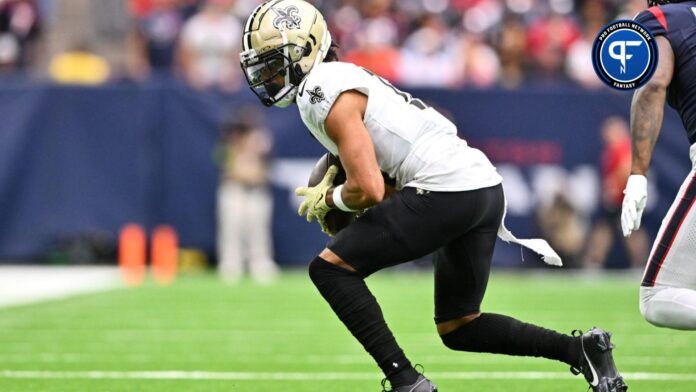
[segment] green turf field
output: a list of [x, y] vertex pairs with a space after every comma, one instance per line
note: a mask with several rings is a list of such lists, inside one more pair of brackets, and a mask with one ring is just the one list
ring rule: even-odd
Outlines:
[[[181, 278], [176, 285], [164, 288], [152, 285], [0, 310], [0, 391], [379, 391], [380, 374], [368, 355], [353, 340], [302, 273], [288, 273], [274, 286], [259, 286], [247, 281], [236, 287], [224, 286], [212, 276]], [[599, 325], [615, 333], [617, 363], [626, 376], [630, 391], [696, 391], [696, 333], [672, 331], [653, 327], [644, 322], [637, 311], [637, 282], [635, 277], [565, 277], [559, 274], [519, 276], [494, 272], [483, 310], [503, 313], [563, 331]], [[585, 380], [571, 376], [564, 364], [538, 359], [450, 352], [439, 341], [432, 322], [432, 274], [385, 273], [369, 278], [368, 283], [381, 303], [387, 320], [412, 362], [424, 364], [427, 373], [445, 391], [587, 391]]]

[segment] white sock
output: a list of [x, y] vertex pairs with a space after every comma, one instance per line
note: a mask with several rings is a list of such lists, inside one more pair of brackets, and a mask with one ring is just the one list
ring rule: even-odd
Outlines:
[[658, 287], [641, 287], [641, 296], [640, 309], [642, 314], [648, 322], [656, 326], [684, 330], [696, 330], [696, 291], [684, 288]]

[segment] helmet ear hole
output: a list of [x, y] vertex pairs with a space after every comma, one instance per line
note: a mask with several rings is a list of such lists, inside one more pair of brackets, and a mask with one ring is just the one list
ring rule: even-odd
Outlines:
[[304, 48], [303, 53], [303, 57], [309, 56], [310, 55], [312, 51], [312, 47], [310, 43], [308, 42], [307, 42]]

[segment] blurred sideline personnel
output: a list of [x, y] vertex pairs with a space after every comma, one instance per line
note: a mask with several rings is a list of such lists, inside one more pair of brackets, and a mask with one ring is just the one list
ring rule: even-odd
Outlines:
[[622, 226], [624, 235], [628, 236], [640, 227], [641, 217], [647, 201], [647, 181], [646, 177], [654, 146], [662, 126], [665, 98], [672, 107], [678, 111], [687, 132], [693, 169], [687, 177], [662, 223], [650, 254], [641, 285], [640, 310], [646, 320], [657, 326], [679, 329], [696, 330], [696, 206], [696, 82], [696, 63], [692, 60], [696, 53], [696, 41], [693, 34], [693, 28], [696, 23], [695, 1], [671, 4], [667, 1], [648, 0], [650, 8], [638, 14], [635, 19], [647, 27], [656, 38], [659, 52], [659, 62], [653, 78], [643, 87], [635, 92], [631, 106], [632, 162], [631, 174], [626, 185], [622, 211]]
[[[218, 191], [218, 270], [222, 278], [229, 283], [236, 283], [243, 276], [245, 260], [252, 278], [262, 283], [267, 283], [273, 280], [279, 272], [272, 256], [271, 225], [272, 200], [268, 185], [267, 170], [267, 161], [271, 146], [269, 132], [250, 119], [252, 115], [240, 116], [241, 111], [223, 123], [222, 143], [216, 152], [216, 159], [222, 167], [222, 176]], [[257, 113], [253, 110], [246, 113]]]
[[[545, 256], [545, 261], [560, 265], [560, 259], [544, 240], [517, 240], [502, 224], [505, 208], [501, 178], [483, 153], [470, 147], [458, 137], [455, 125], [421, 101], [393, 87], [389, 82], [353, 64], [338, 62], [324, 18], [311, 4], [300, 0], [272, 0], [257, 7], [246, 22], [243, 38], [242, 66], [251, 88], [264, 105], [285, 107], [295, 102], [305, 123], [314, 137], [332, 153], [339, 156], [347, 174], [347, 182], [333, 188], [337, 167], [330, 167], [324, 179], [315, 187], [298, 189], [296, 193], [304, 198], [298, 213], [317, 220], [326, 232], [324, 217], [333, 207], [345, 211], [368, 210], [354, 222], [339, 232], [309, 265], [309, 275], [321, 294], [344, 324], [380, 366], [393, 391], [437, 391], [437, 386], [414, 369], [388, 328], [379, 305], [363, 279], [379, 270], [421, 257], [435, 251], [435, 321], [443, 343], [453, 350], [545, 357], [570, 364], [576, 374], [582, 372], [595, 391], [625, 391], [626, 387], [614, 366], [609, 335], [596, 327], [586, 334], [568, 336], [502, 315], [479, 312], [486, 286], [497, 232], [506, 240], [525, 244]], [[388, 198], [381, 170], [396, 179], [397, 187]]]
[[[623, 194], [627, 179], [631, 171], [631, 141], [628, 124], [624, 118], [617, 116], [606, 119], [602, 124], [601, 135], [604, 145], [601, 161], [602, 185], [602, 204], [601, 214], [598, 218], [591, 232], [585, 257], [585, 263], [587, 267], [596, 268], [605, 265], [608, 254], [611, 250], [616, 235], [621, 229], [621, 210]], [[638, 229], [632, 236], [623, 239], [623, 245], [628, 255], [631, 267], [638, 268], [644, 268], [648, 252], [648, 242], [647, 235], [643, 229]]]
[[578, 212], [563, 192], [557, 191], [550, 201], [546, 203], [541, 202], [536, 214], [537, 222], [543, 236], [562, 258], [564, 268], [576, 268], [581, 267], [579, 257], [583, 247], [585, 239]]

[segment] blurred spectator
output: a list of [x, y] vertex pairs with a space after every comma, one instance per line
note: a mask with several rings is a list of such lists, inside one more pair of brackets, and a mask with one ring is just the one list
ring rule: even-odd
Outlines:
[[605, 3], [601, 0], [586, 0], [582, 5], [581, 13], [583, 34], [570, 46], [566, 60], [566, 71], [571, 79], [586, 88], [596, 88], [602, 85], [593, 68], [591, 57], [591, 50], [595, 36], [607, 21], [606, 16], [607, 12]]
[[602, 86], [603, 84], [597, 76], [594, 70], [592, 63], [591, 53], [593, 42], [596, 32], [588, 28], [584, 28], [583, 35], [570, 46], [566, 60], [566, 71], [569, 77], [580, 85], [586, 88], [597, 88]]
[[465, 83], [478, 88], [489, 87], [497, 83], [500, 76], [500, 63], [496, 52], [484, 41], [482, 36], [472, 34], [463, 42], [465, 46], [465, 59], [464, 63], [465, 69]]
[[628, 254], [631, 266], [635, 268], [643, 268], [648, 256], [648, 238], [643, 228], [636, 231], [628, 238], [624, 238], [620, 233], [620, 221], [623, 192], [631, 167], [631, 140], [627, 122], [622, 117], [610, 117], [602, 124], [601, 135], [604, 145], [601, 164], [602, 182], [602, 210], [590, 234], [584, 263], [589, 267], [594, 268], [603, 266], [616, 236], [623, 239], [624, 247]]
[[[137, 19], [143, 19], [159, 7], [158, 0], [128, 0], [128, 8], [131, 15]], [[178, 6], [185, 19], [193, 15], [197, 12], [198, 6], [201, 0], [175, 0], [176, 5]], [[260, 0], [252, 0], [257, 2]]]
[[524, 79], [525, 66], [524, 62], [526, 58], [526, 31], [524, 26], [518, 18], [510, 17], [505, 20], [498, 36], [497, 46], [501, 64], [500, 83], [503, 87], [510, 88], [515, 88], [521, 85]]
[[92, 52], [86, 44], [82, 43], [75, 45], [72, 49], [57, 55], [51, 60], [50, 67], [50, 75], [52, 80], [58, 83], [69, 84], [76, 84], [95, 85], [104, 83], [109, 79], [110, 73], [110, 67], [106, 60], [102, 57]]
[[271, 222], [272, 200], [267, 179], [268, 159], [272, 143], [268, 131], [257, 123], [256, 110], [245, 109], [224, 123], [221, 143], [216, 152], [216, 159], [221, 166], [222, 174], [218, 192], [218, 249], [219, 271], [223, 279], [231, 283], [238, 281], [243, 275], [245, 261], [252, 277], [260, 282], [269, 282], [279, 273], [272, 257]]
[[361, 66], [393, 82], [398, 82], [398, 71], [400, 59], [400, 53], [396, 47], [399, 31], [398, 26], [390, 13], [391, 0], [362, 0], [361, 8], [363, 17], [359, 30], [355, 34], [355, 47], [346, 53], [344, 60]]
[[646, 2], [642, 0], [628, 0], [624, 1], [614, 1], [608, 2], [618, 8], [616, 10], [616, 15], [612, 15], [607, 19], [631, 19], [635, 17], [639, 12], [647, 8], [646, 6]]
[[477, 34], [483, 34], [488, 33], [492, 30], [502, 21], [504, 13], [504, 6], [501, 0], [466, 0], [462, 1], [455, 1], [455, 5], [462, 11], [462, 24], [466, 32]]
[[130, 69], [131, 75], [137, 79], [141, 79], [148, 76], [152, 72], [170, 72], [174, 64], [174, 59], [177, 46], [177, 41], [185, 20], [187, 8], [181, 5], [181, 1], [173, 0], [154, 0], [146, 2], [134, 2], [139, 5], [130, 7], [136, 13], [136, 28], [131, 37], [131, 54]]
[[186, 22], [182, 32], [180, 47], [180, 59], [183, 73], [189, 84], [196, 88], [205, 89], [203, 88], [217, 87], [225, 91], [232, 91], [240, 86], [240, 68], [238, 64], [238, 56], [241, 39], [242, 26], [239, 22], [230, 12], [235, 0], [207, 0], [201, 11]]
[[4, 68], [9, 66], [19, 68], [26, 66], [32, 59], [32, 55], [31, 46], [37, 36], [39, 29], [39, 17], [37, 5], [35, 0], [2, 0], [0, 3], [0, 61]]
[[128, 0], [128, 6], [129, 10], [132, 16], [138, 19], [141, 19], [145, 17], [152, 11], [153, 5], [153, 0]]
[[579, 257], [582, 251], [584, 240], [584, 234], [582, 225], [578, 214], [572, 205], [564, 195], [558, 192], [549, 206], [541, 206], [537, 213], [537, 219], [543, 236], [560, 256], [563, 261], [564, 267], [569, 268], [576, 268], [580, 267]]
[[579, 35], [577, 27], [573, 21], [568, 17], [556, 14], [551, 14], [532, 23], [528, 31], [527, 38], [527, 46], [534, 65], [531, 75], [537, 82], [546, 82], [562, 79], [565, 75], [563, 71], [565, 56], [568, 50]]
[[[341, 47], [342, 59], [364, 67], [394, 82], [414, 86], [453, 88], [462, 86], [487, 87], [496, 85], [508, 88], [538, 84], [549, 86], [572, 83], [588, 88], [602, 87], [594, 72], [590, 58], [590, 48], [597, 32], [608, 21], [619, 17], [630, 18], [646, 6], [643, 0], [614, 1], [598, 0], [425, 0], [315, 0], [314, 4], [325, 14], [334, 40]], [[243, 84], [243, 77], [236, 67], [242, 23], [262, 0], [126, 0], [133, 26], [128, 43], [128, 74], [137, 79], [144, 79], [154, 72], [170, 72], [177, 66], [188, 82], [198, 88], [216, 87], [229, 92]], [[56, 0], [0, 0], [0, 71], [17, 68], [33, 60], [29, 48], [39, 30], [39, 11], [50, 13]], [[123, 23], [106, 19], [93, 22], [107, 33], [120, 32], [111, 42], [93, 41], [96, 48], [113, 47], [113, 51], [103, 51], [118, 78], [124, 60], [120, 48]], [[113, 14], [113, 4], [83, 1], [89, 3], [95, 16]], [[48, 21], [53, 20], [51, 37], [60, 37], [60, 24], [49, 16]]]
[[401, 50], [401, 59], [398, 71], [398, 79], [402, 84], [410, 86], [421, 86], [452, 87], [462, 83], [464, 75], [463, 56], [463, 49], [459, 40], [449, 30], [440, 17], [429, 15], [422, 20], [421, 27], [408, 36]]
[[347, 52], [355, 46], [354, 38], [361, 25], [362, 16], [356, 5], [357, 1], [349, 2], [343, 0], [343, 4], [336, 8], [326, 7], [329, 13], [325, 15], [329, 24], [329, 28], [332, 35], [332, 39], [341, 45], [342, 50]]
[[17, 70], [19, 66], [21, 55], [21, 48], [18, 40], [12, 33], [4, 32], [0, 34], [0, 73], [5, 75], [13, 72]]

